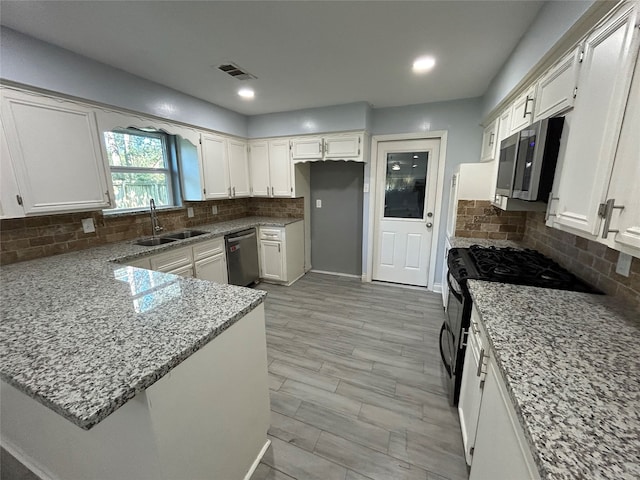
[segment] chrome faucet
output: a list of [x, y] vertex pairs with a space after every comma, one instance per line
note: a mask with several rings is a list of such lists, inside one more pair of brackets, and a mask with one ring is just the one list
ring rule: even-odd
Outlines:
[[150, 211], [152, 231], [152, 236], [155, 237], [157, 233], [163, 230], [163, 227], [160, 226], [158, 221], [155, 202], [153, 198], [151, 198], [150, 201]]

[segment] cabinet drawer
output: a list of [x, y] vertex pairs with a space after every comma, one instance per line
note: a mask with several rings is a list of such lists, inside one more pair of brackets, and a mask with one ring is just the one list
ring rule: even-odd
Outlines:
[[225, 245], [224, 241], [224, 237], [220, 237], [212, 240], [202, 242], [197, 244], [193, 246], [193, 258], [195, 261], [213, 256], [224, 252]]
[[260, 228], [260, 240], [274, 240], [281, 241], [284, 235], [281, 229], [277, 228]]
[[151, 269], [163, 272], [170, 272], [174, 270], [187, 265], [191, 265], [192, 261], [192, 251], [190, 247], [186, 247], [173, 250], [151, 257]]

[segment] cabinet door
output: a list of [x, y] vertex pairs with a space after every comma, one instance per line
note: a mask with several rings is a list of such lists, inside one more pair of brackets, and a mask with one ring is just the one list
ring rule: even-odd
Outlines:
[[325, 137], [324, 142], [324, 159], [359, 159], [361, 156], [361, 145], [362, 137], [359, 135], [354, 135], [352, 136], [345, 136]]
[[250, 143], [249, 161], [251, 184], [251, 190], [252, 196], [260, 196], [264, 197], [270, 195], [270, 176], [269, 153], [269, 142], [264, 141]]
[[616, 232], [607, 234], [607, 244], [617, 250], [622, 250], [640, 258], [640, 190], [637, 185], [640, 177], [640, 54], [636, 62], [635, 73], [626, 109], [607, 198], [611, 200], [614, 205], [625, 207], [621, 209], [612, 209], [609, 230], [619, 230]]
[[24, 217], [25, 215], [22, 205], [22, 198], [17, 183], [6, 140], [2, 123], [0, 117], [0, 218], [9, 218]]
[[215, 282], [223, 284], [228, 284], [228, 275], [226, 261], [226, 256], [223, 252], [222, 254], [215, 255], [205, 259], [201, 260], [195, 262], [195, 274], [196, 278]]
[[284, 278], [283, 258], [282, 251], [281, 242], [278, 241], [260, 240], [261, 252], [261, 270], [262, 278], [266, 279], [283, 281], [287, 279]]
[[150, 257], [150, 265], [152, 270], [168, 273], [173, 273], [174, 270], [183, 268], [185, 266], [192, 267], [192, 251], [191, 247], [186, 247], [182, 248], [174, 248], [162, 253]]
[[228, 140], [229, 170], [231, 193], [233, 198], [250, 196], [250, 190], [249, 171], [247, 151], [247, 143], [235, 139], [233, 140]]
[[164, 273], [168, 273], [184, 277], [194, 277], [193, 265], [189, 264], [166, 272]]
[[486, 380], [485, 387], [483, 392], [472, 463], [469, 480], [484, 480], [539, 479], [539, 475], [535, 466], [521, 427], [502, 382], [494, 360], [490, 358]]
[[231, 194], [229, 179], [226, 138], [220, 136], [208, 134], [201, 134], [203, 168], [204, 176], [205, 199], [210, 199], [229, 198]]
[[291, 184], [291, 168], [289, 144], [289, 140], [274, 140], [269, 142], [270, 180], [271, 178], [271, 196], [276, 197], [291, 197], [292, 193]]
[[604, 202], [630, 82], [630, 75], [638, 48], [638, 31], [635, 27], [637, 15], [632, 5], [626, 4], [622, 10], [588, 37], [584, 44], [584, 57], [579, 76], [579, 91], [575, 102], [571, 127], [569, 131], [558, 190], [555, 223], [594, 236], [600, 228], [601, 220], [598, 216], [599, 203]]
[[500, 120], [499, 118], [496, 118], [490, 125], [486, 127], [483, 133], [482, 145], [481, 160], [482, 162], [486, 162], [494, 160], [496, 153], [498, 142], [497, 143], [498, 128]]
[[516, 133], [532, 123], [534, 105], [535, 101], [535, 84], [513, 102], [511, 109], [511, 126], [509, 135]]
[[292, 160], [318, 159], [323, 158], [323, 139], [319, 137], [308, 137], [310, 138], [296, 139], [292, 140]]
[[145, 258], [142, 258], [129, 261], [126, 262], [127, 265], [138, 268], [151, 269], [150, 260], [149, 256]]
[[477, 319], [474, 319], [475, 311], [471, 319], [471, 325], [469, 329], [467, 347], [463, 368], [459, 401], [458, 407], [466, 462], [471, 466], [475, 442], [486, 371], [485, 363], [487, 359]]
[[574, 95], [576, 91], [579, 60], [582, 51], [582, 47], [578, 47], [566, 55], [545, 74], [539, 81], [536, 96], [534, 121], [548, 118], [565, 111], [572, 107], [574, 103]]
[[2, 114], [7, 143], [26, 214], [52, 213], [69, 211], [98, 210], [111, 207], [107, 183], [107, 171], [103, 157], [94, 112], [72, 103], [6, 91], [2, 93]]

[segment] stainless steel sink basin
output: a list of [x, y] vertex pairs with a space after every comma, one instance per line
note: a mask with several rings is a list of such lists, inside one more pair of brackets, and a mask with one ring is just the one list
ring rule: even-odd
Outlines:
[[161, 237], [162, 238], [175, 240], [180, 239], [184, 239], [193, 237], [205, 234], [210, 232], [195, 230], [186, 230], [172, 234], [168, 234]]
[[155, 246], [159, 245], [173, 242], [177, 240], [176, 238], [165, 238], [155, 237], [157, 238], [152, 238], [141, 240], [136, 241], [135, 244], [143, 246]]

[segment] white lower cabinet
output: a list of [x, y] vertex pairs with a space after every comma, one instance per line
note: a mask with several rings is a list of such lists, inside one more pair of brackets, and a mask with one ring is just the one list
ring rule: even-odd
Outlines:
[[223, 236], [214, 239], [202, 241], [190, 246], [174, 248], [158, 254], [129, 261], [127, 264], [139, 268], [144, 268], [185, 277], [192, 277], [224, 284], [228, 283], [228, 279], [225, 244]]
[[536, 480], [540, 478], [518, 419], [492, 354], [488, 363], [485, 385], [481, 401], [477, 430], [469, 480], [525, 480], [529, 479]]
[[260, 227], [259, 234], [260, 278], [266, 281], [272, 281], [280, 283], [291, 284], [304, 274], [304, 225], [301, 220], [282, 227]]

